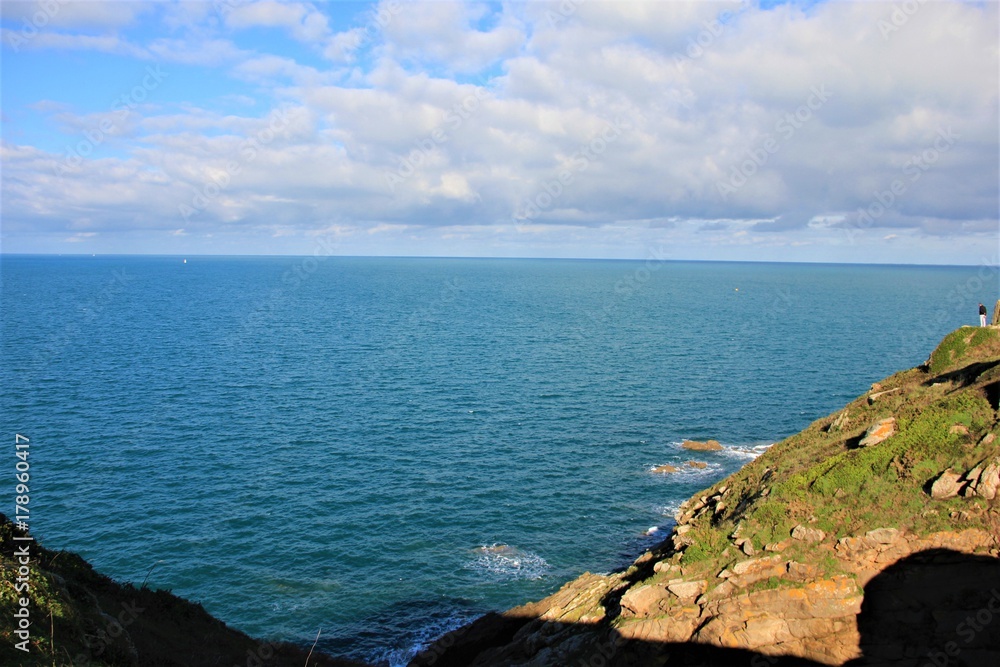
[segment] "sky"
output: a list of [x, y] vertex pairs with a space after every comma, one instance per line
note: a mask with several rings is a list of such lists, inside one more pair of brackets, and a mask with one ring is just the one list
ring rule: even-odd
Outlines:
[[466, 2], [395, 0], [364, 2], [3, 0], [0, 4], [0, 252], [9, 253], [289, 254], [627, 258], [996, 265], [1000, 262], [1000, 68], [998, 3], [901, 0], [892, 3], [832, 0]]

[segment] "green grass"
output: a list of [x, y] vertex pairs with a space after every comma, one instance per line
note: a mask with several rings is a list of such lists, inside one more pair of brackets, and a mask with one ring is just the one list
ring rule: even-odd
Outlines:
[[[882, 390], [899, 388], [899, 392], [869, 405], [865, 394], [845, 407], [851, 422], [841, 431], [827, 428], [843, 410], [815, 422], [803, 431], [771, 447], [769, 451], [720, 484], [730, 487], [727, 513], [713, 528], [705, 516], [692, 524], [695, 543], [683, 555], [685, 565], [699, 564], [698, 569], [727, 565], [721, 554], [730, 546], [728, 559], [741, 558], [728, 536], [735, 524], [742, 523], [741, 537], [749, 537], [757, 548], [787, 539], [794, 525], [801, 523], [823, 530], [831, 540], [850, 535], [862, 535], [873, 528], [890, 527], [921, 533], [977, 527], [989, 529], [986, 517], [967, 499], [931, 500], [925, 486], [948, 467], [963, 473], [987, 457], [1000, 455], [1000, 439], [990, 448], [975, 446], [988, 431], [999, 433], [1000, 422], [982, 387], [1000, 379], [1000, 333], [992, 329], [964, 328], [948, 335], [932, 356], [929, 368], [902, 371], [879, 383]], [[867, 427], [888, 416], [896, 417], [896, 435], [867, 449], [852, 447]], [[831, 574], [840, 571], [832, 552], [820, 569]], [[951, 513], [965, 509], [971, 517], [959, 520], [950, 517]], [[969, 433], [951, 433], [956, 423], [965, 427]], [[820, 557], [817, 553], [802, 553], [809, 563]]]
[[688, 533], [694, 542], [684, 553], [684, 564], [694, 564], [706, 561], [714, 560], [721, 557], [723, 551], [730, 545], [725, 533], [721, 530], [707, 526], [700, 526]]
[[973, 361], [977, 351], [983, 353], [988, 357], [995, 356], [996, 351], [1000, 346], [1000, 333], [997, 329], [976, 327], [965, 327], [957, 330], [946, 336], [934, 351], [930, 358], [929, 370], [932, 375], [938, 375]]

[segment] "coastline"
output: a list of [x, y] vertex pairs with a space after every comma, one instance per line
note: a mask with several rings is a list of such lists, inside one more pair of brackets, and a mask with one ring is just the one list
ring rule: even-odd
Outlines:
[[[1000, 606], [1000, 327], [963, 327], [946, 336], [923, 365], [890, 376], [844, 407], [770, 448], [766, 454], [682, 504], [669, 537], [625, 569], [606, 575], [585, 573], [545, 599], [486, 616], [438, 639], [411, 662], [410, 667], [437, 665], [662, 664], [794, 664], [798, 665], [921, 664], [918, 659], [961, 655], [966, 664], [1000, 664], [1000, 623], [989, 625]], [[912, 618], [898, 619], [902, 603]]]
[[[413, 667], [436, 665], [658, 664], [669, 653], [677, 664], [755, 664], [844, 665], [878, 657], [891, 664], [954, 647], [969, 661], [1000, 661], [1000, 623], [983, 625], [968, 638], [950, 619], [1000, 611], [1000, 561], [1000, 327], [963, 327], [947, 335], [923, 365], [886, 377], [849, 404], [774, 445], [733, 473], [681, 503], [669, 534], [623, 569], [606, 574], [582, 574], [546, 598], [483, 616], [435, 640], [409, 663]], [[0, 656], [10, 664], [49, 665], [58, 655], [92, 664], [210, 665], [218, 662], [302, 665], [309, 653], [304, 647], [253, 640], [172, 593], [116, 583], [70, 552], [52, 552], [39, 545], [28, 568], [34, 583], [30, 603], [37, 629], [47, 617], [51, 632], [32, 633], [29, 659], [6, 643]], [[0, 538], [5, 573], [17, 572], [12, 545], [22, 533], [4, 516]], [[901, 600], [920, 613], [917, 626], [896, 627], [880, 609]], [[364, 664], [312, 652], [307, 664], [349, 667]], [[0, 601], [8, 620], [16, 603], [7, 589]], [[4, 624], [3, 635], [13, 641], [15, 627]], [[204, 655], [205, 636], [212, 640], [213, 655]], [[900, 588], [898, 581], [923, 582]]]

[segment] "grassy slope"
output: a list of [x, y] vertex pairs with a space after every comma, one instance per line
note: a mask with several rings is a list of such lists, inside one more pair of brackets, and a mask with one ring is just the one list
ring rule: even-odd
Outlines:
[[[1000, 391], [1000, 329], [964, 327], [948, 335], [923, 366], [895, 374], [872, 387], [873, 391], [774, 446], [738, 472], [697, 495], [705, 499], [726, 487], [725, 510], [708, 512], [690, 521], [692, 545], [672, 559], [684, 566], [684, 578], [713, 577], [724, 568], [746, 558], [734, 547], [732, 534], [751, 539], [758, 555], [766, 544], [786, 542], [782, 556], [817, 566], [819, 576], [842, 573], [842, 567], [831, 549], [789, 539], [792, 528], [799, 524], [820, 529], [835, 539], [885, 527], [923, 535], [938, 531], [980, 528], [1000, 535], [997, 507], [981, 498], [931, 499], [927, 487], [946, 468], [965, 473], [981, 462], [1000, 457], [1000, 426], [997, 402]], [[859, 449], [856, 444], [873, 423], [892, 416], [896, 419], [896, 434], [878, 445]], [[754, 588], [792, 586], [792, 582], [776, 579], [755, 584]], [[988, 432], [997, 436], [990, 444], [981, 443]], [[677, 575], [657, 574], [651, 582]], [[870, 402], [869, 395], [889, 391]]]

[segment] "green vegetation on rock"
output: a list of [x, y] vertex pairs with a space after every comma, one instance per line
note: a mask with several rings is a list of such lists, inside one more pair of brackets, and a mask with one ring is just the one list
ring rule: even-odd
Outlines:
[[[726, 489], [722, 510], [686, 517], [691, 544], [685, 547], [681, 562], [698, 571], [725, 567], [734, 560], [729, 535], [739, 525], [739, 537], [748, 539], [758, 548], [787, 540], [795, 551], [807, 546], [791, 538], [792, 529], [799, 525], [824, 532], [827, 547], [834, 540], [879, 528], [894, 528], [918, 534], [972, 528], [996, 530], [997, 513], [987, 511], [992, 502], [976, 497], [931, 498], [930, 486], [946, 469], [963, 475], [1000, 457], [997, 396], [1000, 392], [1000, 329], [965, 327], [948, 335], [935, 350], [926, 366], [898, 373], [873, 386], [870, 392], [849, 404], [843, 411], [822, 419], [797, 434], [771, 447], [766, 453], [700, 496], [705, 497]], [[859, 446], [868, 429], [892, 419], [892, 435], [871, 446]], [[820, 559], [821, 570], [836, 569], [832, 560]], [[816, 545], [805, 550], [816, 552]]]
[[[0, 641], [0, 664], [25, 667], [82, 666], [96, 667], [113, 666], [145, 667], [156, 666], [196, 667], [200, 666], [257, 664], [306, 666], [307, 648], [276, 642], [255, 640], [209, 615], [201, 605], [189, 602], [166, 591], [121, 584], [95, 571], [82, 557], [70, 552], [52, 551], [35, 542], [14, 541], [14, 536], [24, 536], [5, 515], [0, 514]], [[22, 597], [29, 598], [30, 634], [26, 652], [14, 647], [23, 640], [15, 635], [14, 614]], [[20, 563], [12, 554], [24, 544], [29, 544], [28, 591], [15, 590]], [[334, 659], [314, 651], [307, 665], [348, 666], [360, 663]]]

